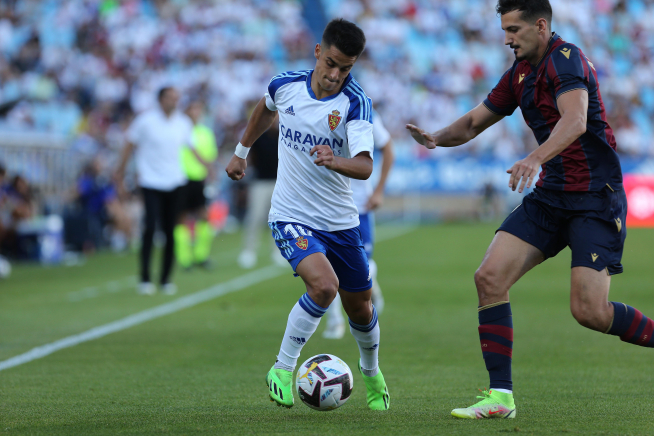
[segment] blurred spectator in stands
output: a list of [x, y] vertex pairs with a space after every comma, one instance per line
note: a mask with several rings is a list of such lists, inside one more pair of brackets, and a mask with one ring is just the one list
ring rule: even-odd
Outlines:
[[132, 232], [132, 225], [124, 209], [117, 196], [116, 191], [109, 178], [102, 172], [100, 160], [94, 159], [86, 165], [77, 181], [76, 200], [80, 208], [81, 216], [85, 223], [86, 235], [82, 244], [85, 252], [92, 251], [103, 246], [105, 238], [109, 239], [112, 249], [116, 251], [122, 251], [127, 248], [129, 239]]
[[17, 254], [17, 227], [22, 221], [26, 221], [33, 217], [36, 211], [36, 207], [32, 190], [26, 179], [20, 175], [15, 175], [7, 187], [5, 188], [3, 205], [0, 210], [2, 213], [0, 217], [3, 223], [3, 233], [2, 244], [9, 255]]

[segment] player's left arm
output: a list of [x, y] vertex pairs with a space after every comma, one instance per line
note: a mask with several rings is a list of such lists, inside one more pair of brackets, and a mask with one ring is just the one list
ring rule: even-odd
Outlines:
[[541, 165], [559, 154], [586, 132], [587, 124], [588, 100], [588, 93], [586, 89], [575, 89], [560, 95], [557, 101], [558, 108], [562, 118], [558, 121], [548, 139], [540, 146], [525, 158], [515, 163], [512, 168], [506, 171], [511, 174], [509, 186], [514, 192], [517, 188], [521, 194], [525, 186], [529, 188], [538, 172]]
[[373, 161], [369, 152], [364, 151], [351, 158], [346, 158], [338, 156], [334, 156], [332, 148], [328, 145], [322, 144], [313, 147], [310, 151], [311, 156], [316, 155], [314, 162], [317, 166], [323, 166], [331, 170], [350, 178], [365, 180], [369, 178], [372, 172], [373, 166]]

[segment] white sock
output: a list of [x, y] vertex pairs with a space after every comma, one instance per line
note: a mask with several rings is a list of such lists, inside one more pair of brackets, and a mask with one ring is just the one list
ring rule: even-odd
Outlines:
[[286, 328], [279, 353], [274, 367], [291, 371], [295, 368], [302, 349], [311, 336], [316, 330], [322, 317], [327, 309], [320, 307], [305, 293], [294, 306], [289, 315]]
[[491, 390], [507, 394], [512, 394], [512, 390], [502, 389], [493, 389]]
[[373, 317], [371, 321], [368, 325], [359, 325], [354, 323], [350, 319], [350, 330], [356, 341], [360, 351], [362, 372], [369, 377], [375, 376], [378, 372], [378, 351], [380, 339], [380, 329], [376, 310], [373, 305]]
[[342, 305], [340, 296], [337, 292], [336, 298], [332, 302], [327, 310], [326, 314], [327, 320], [327, 325], [329, 326], [340, 325], [344, 323], [344, 318], [341, 307]]

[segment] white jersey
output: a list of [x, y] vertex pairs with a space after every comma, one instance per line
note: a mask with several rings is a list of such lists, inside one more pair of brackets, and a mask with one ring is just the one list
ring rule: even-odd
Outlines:
[[[373, 185], [370, 177], [369, 179], [365, 180], [351, 179], [351, 188], [353, 192], [353, 199], [356, 207], [361, 215], [368, 212], [366, 204], [373, 192]], [[373, 130], [374, 150], [382, 150], [391, 138], [390, 134], [383, 124], [381, 118], [377, 112], [373, 110]]]
[[175, 111], [168, 116], [158, 107], [142, 113], [136, 117], [127, 131], [127, 139], [136, 146], [135, 157], [139, 186], [146, 188], [165, 191], [170, 191], [184, 184], [188, 181], [181, 165], [181, 149], [185, 146], [194, 147], [193, 130], [193, 124], [189, 117], [181, 112]]
[[372, 102], [351, 75], [346, 78], [340, 92], [320, 100], [316, 99], [311, 87], [312, 70], [281, 73], [271, 80], [265, 97], [267, 109], [279, 111], [278, 174], [269, 215], [269, 222], [299, 222], [315, 229], [331, 232], [353, 228], [359, 225], [358, 212], [353, 200], [349, 178], [326, 168], [317, 166], [313, 163], [317, 156], [308, 154], [315, 145], [324, 144], [331, 146], [335, 156], [350, 158], [367, 151], [372, 159], [373, 145]]

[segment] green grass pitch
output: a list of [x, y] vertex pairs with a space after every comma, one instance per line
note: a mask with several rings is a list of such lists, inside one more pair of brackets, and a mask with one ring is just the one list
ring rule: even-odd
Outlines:
[[[476, 300], [473, 275], [493, 235], [493, 224], [451, 224], [420, 227], [376, 245], [380, 283], [386, 296], [386, 309], [380, 317], [381, 331], [380, 363], [392, 396], [389, 412], [370, 412], [365, 406], [365, 389], [359, 374], [355, 374], [353, 396], [340, 410], [322, 413], [311, 410], [298, 400], [291, 410], [276, 407], [268, 401], [264, 378], [277, 353], [289, 311], [304, 290], [301, 280], [292, 277], [289, 270], [273, 279], [145, 323], [0, 372], [0, 435], [166, 435], [223, 434], [372, 435], [486, 435], [501, 434], [654, 435], [654, 350], [623, 343], [617, 338], [592, 332], [576, 324], [569, 311], [569, 249], [534, 269], [513, 288], [511, 296], [515, 331], [513, 372], [518, 417], [513, 420], [465, 421], [450, 417], [451, 408], [470, 405], [488, 381], [478, 342]], [[0, 282], [0, 361], [54, 341], [124, 317], [245, 274], [235, 263], [240, 235], [219, 235], [212, 254], [220, 267], [212, 272], [175, 273], [181, 295], [145, 297], [134, 294], [135, 256], [95, 255], [84, 266], [48, 268], [18, 265], [10, 279]], [[625, 274], [613, 277], [611, 298], [634, 306], [654, 317], [654, 229], [629, 229], [624, 258]], [[303, 350], [301, 361], [317, 353], [334, 353], [355, 369], [359, 354], [351, 335], [335, 342], [321, 338], [324, 323]], [[382, 228], [377, 235], [383, 236], [394, 229]], [[261, 259], [269, 260], [268, 253], [262, 250]]]

